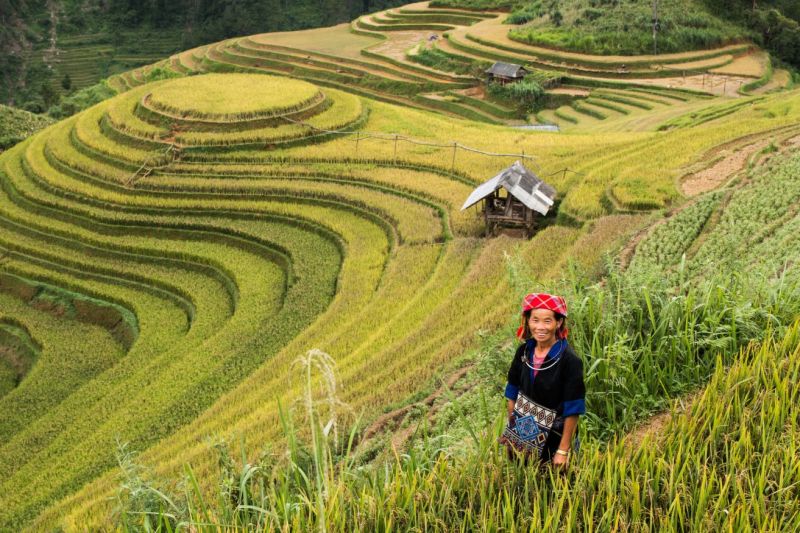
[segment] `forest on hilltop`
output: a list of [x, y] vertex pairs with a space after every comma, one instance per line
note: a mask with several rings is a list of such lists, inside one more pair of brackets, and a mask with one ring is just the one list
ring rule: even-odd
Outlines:
[[45, 108], [57, 102], [58, 96], [52, 87], [61, 83], [47, 63], [32, 59], [51, 46], [51, 39], [55, 38], [57, 47], [64, 36], [93, 35], [91, 45], [104, 40], [115, 49], [133, 53], [153, 35], [173, 32], [176, 38], [174, 48], [162, 51], [164, 56], [176, 51], [238, 35], [326, 26], [349, 21], [364, 13], [406, 3], [402, 0], [79, 0], [0, 0], [0, 102], [21, 107], [27, 102], [42, 101]]

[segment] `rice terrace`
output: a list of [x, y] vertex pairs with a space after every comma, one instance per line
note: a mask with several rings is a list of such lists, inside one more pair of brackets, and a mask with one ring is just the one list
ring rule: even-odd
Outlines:
[[[0, 531], [800, 531], [800, 88], [800, 8], [788, 1], [659, 0], [434, 0], [409, 4], [365, 2], [337, 24], [307, 23], [303, 29], [227, 36], [187, 47], [146, 64], [64, 89], [46, 115], [32, 105], [0, 108], [0, 381]], [[519, 344], [520, 300], [528, 293], [558, 293], [568, 302], [568, 342], [581, 361], [586, 399], [568, 466], [560, 470], [509, 459], [503, 444], [506, 374]], [[55, 20], [69, 20], [73, 1], [46, 3]], [[62, 46], [94, 46], [76, 23]]]

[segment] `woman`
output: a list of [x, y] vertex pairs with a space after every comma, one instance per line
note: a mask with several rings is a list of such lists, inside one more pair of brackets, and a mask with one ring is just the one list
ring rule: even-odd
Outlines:
[[509, 424], [501, 440], [508, 446], [521, 452], [526, 456], [538, 454], [542, 462], [566, 467], [573, 447], [571, 442], [576, 435], [579, 415], [585, 413], [585, 391], [582, 362], [566, 341], [568, 331], [566, 327], [567, 308], [563, 297], [540, 293], [527, 295], [522, 302], [522, 324], [516, 335], [525, 342], [517, 349], [509, 370], [505, 392], [509, 418]]

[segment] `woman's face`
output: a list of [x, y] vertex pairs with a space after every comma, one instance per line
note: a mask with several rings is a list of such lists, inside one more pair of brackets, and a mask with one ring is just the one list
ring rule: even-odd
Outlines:
[[561, 320], [557, 320], [554, 312], [547, 309], [533, 309], [529, 318], [528, 323], [529, 330], [533, 339], [538, 343], [549, 344], [555, 342], [556, 338], [556, 332], [561, 324]]

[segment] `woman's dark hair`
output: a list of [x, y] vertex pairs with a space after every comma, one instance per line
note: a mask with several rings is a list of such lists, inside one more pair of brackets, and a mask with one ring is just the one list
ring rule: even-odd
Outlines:
[[[523, 312], [523, 339], [527, 340], [533, 337], [532, 336], [529, 326], [529, 321], [532, 311], [532, 309]], [[556, 321], [561, 320], [563, 321], [557, 331], [562, 331], [566, 326], [566, 317], [563, 315], [554, 311], [553, 311]]]

